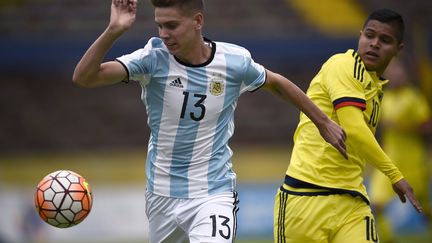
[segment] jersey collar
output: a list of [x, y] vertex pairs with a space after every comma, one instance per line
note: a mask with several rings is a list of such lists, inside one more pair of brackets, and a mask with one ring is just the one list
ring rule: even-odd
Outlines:
[[203, 37], [204, 41], [205, 42], [211, 46], [211, 53], [209, 58], [208, 59], [208, 60], [201, 64], [196, 64], [196, 65], [184, 62], [179, 59], [175, 56], [174, 57], [177, 62], [185, 66], [192, 67], [202, 67], [206, 66], [212, 62], [214, 58], [216, 50], [216, 43], [205, 37]]

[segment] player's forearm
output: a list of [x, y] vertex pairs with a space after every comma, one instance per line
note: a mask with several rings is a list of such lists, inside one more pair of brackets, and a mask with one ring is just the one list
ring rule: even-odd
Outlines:
[[336, 111], [340, 124], [344, 128], [347, 135], [347, 143], [351, 149], [357, 150], [354, 153], [364, 158], [368, 162], [385, 174], [390, 179], [393, 184], [403, 178], [402, 174], [399, 170], [381, 148], [375, 137], [368, 127], [364, 120], [362, 111], [359, 108], [350, 106], [340, 108]]
[[103, 78], [98, 75], [102, 67], [101, 66], [103, 60], [106, 54], [120, 35], [122, 33], [111, 31], [108, 27], [99, 37], [89, 48], [85, 53], [75, 68], [73, 75], [73, 82], [85, 87], [91, 87], [96, 86], [100, 83], [106, 82], [110, 82], [110, 80], [99, 80]]
[[270, 90], [278, 96], [294, 105], [314, 122], [315, 125], [319, 128], [323, 127], [329, 120], [328, 116], [319, 109], [306, 95], [301, 89], [289, 80], [281, 75], [272, 72], [267, 69], [267, 81], [266, 88]]
[[342, 128], [333, 121], [312, 102], [300, 88], [284, 77], [280, 75], [267, 70], [267, 81], [264, 87], [285, 100], [293, 104], [312, 120], [319, 130], [322, 137], [333, 146], [346, 158], [347, 158], [345, 142], [346, 137]]

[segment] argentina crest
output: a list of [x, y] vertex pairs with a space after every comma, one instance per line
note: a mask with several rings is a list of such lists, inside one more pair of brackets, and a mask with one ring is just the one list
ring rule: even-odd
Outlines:
[[210, 83], [209, 87], [209, 91], [212, 95], [217, 96], [221, 95], [224, 91], [224, 85], [225, 85], [221, 74], [219, 74], [213, 73]]

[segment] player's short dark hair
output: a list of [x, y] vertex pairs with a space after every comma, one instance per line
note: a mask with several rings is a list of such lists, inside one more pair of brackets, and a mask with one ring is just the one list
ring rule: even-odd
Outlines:
[[150, 0], [152, 5], [155, 7], [161, 7], [159, 8], [170, 7], [178, 7], [183, 10], [189, 12], [198, 12], [196, 11], [203, 12], [204, 10], [204, 1], [202, 0]]
[[389, 24], [395, 27], [397, 31], [396, 35], [398, 35], [396, 37], [399, 43], [403, 42], [405, 27], [404, 21], [401, 15], [398, 13], [394, 11], [389, 9], [383, 8], [384, 9], [379, 9], [372, 12], [367, 19], [364, 24], [363, 28], [367, 25], [370, 20], [376, 20], [380, 22]]

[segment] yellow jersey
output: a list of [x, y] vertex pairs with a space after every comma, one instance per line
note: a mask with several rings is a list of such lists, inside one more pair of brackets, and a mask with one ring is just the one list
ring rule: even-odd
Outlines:
[[[286, 174], [285, 184], [289, 185], [290, 189], [297, 188], [323, 188], [338, 193], [345, 193], [361, 197], [369, 204], [369, 200], [363, 182], [363, 173], [366, 161], [351, 148], [356, 145], [350, 143], [349, 136], [346, 141], [349, 160], [347, 160], [333, 147], [322, 138], [317, 128], [307, 116], [301, 113], [299, 123], [294, 135], [294, 145], [291, 159]], [[367, 71], [359, 56], [353, 49], [343, 53], [334, 55], [326, 61], [317, 75], [313, 78], [307, 91], [307, 96], [325, 113], [335, 122], [339, 123], [336, 113], [337, 109], [346, 106], [356, 106], [362, 110], [364, 119], [372, 133], [375, 133], [380, 117], [381, 100], [383, 96], [382, 87], [387, 81], [379, 78], [375, 72]]]
[[424, 170], [424, 164], [426, 159], [425, 146], [422, 135], [417, 130], [420, 125], [430, 119], [431, 114], [429, 106], [425, 97], [413, 87], [408, 85], [403, 87], [386, 91], [386, 96], [382, 103], [384, 109], [381, 120], [397, 124], [397, 126], [391, 127], [384, 126], [382, 131], [383, 139], [383, 148], [394, 161], [405, 175], [412, 170]]

